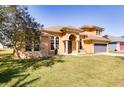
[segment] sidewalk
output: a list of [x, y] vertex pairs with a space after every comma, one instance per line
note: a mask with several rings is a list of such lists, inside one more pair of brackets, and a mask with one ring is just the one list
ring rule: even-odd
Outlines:
[[115, 56], [120, 57], [124, 57], [124, 54], [114, 53], [98, 53], [93, 55], [102, 55]]

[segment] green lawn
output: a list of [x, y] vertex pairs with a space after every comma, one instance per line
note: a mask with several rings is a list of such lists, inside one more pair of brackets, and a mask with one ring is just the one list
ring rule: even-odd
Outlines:
[[113, 57], [107, 56], [56, 56], [47, 58], [43, 58], [26, 60], [23, 62], [19, 63], [18, 60], [14, 60], [11, 58], [11, 54], [3, 51], [1, 49], [0, 54], [0, 86], [46, 86], [95, 86], [124, 86], [124, 59], [122, 58]]
[[122, 54], [124, 54], [124, 50], [123, 52], [119, 51], [110, 51], [110, 53]]

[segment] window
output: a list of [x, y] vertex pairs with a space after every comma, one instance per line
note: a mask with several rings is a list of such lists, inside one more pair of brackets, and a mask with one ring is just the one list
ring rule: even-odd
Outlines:
[[96, 33], [96, 35], [100, 35], [100, 31], [97, 30]]
[[82, 49], [82, 39], [80, 39], [80, 49]]
[[59, 37], [56, 37], [56, 47], [58, 50], [59, 46]]
[[58, 49], [59, 47], [59, 37], [51, 36], [50, 40], [51, 42], [51, 50]]
[[52, 40], [50, 40], [51, 42], [51, 50], [54, 50], [54, 35], [53, 37], [52, 35], [50, 39]]

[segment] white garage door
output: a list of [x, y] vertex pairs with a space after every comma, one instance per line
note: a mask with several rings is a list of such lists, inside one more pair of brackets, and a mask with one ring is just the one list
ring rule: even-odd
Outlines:
[[94, 44], [94, 52], [97, 53], [106, 52], [107, 50], [107, 44]]

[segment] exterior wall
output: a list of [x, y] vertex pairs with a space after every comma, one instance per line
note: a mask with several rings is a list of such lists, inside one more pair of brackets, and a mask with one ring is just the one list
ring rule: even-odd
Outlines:
[[93, 48], [92, 41], [84, 41], [84, 43], [83, 48], [85, 53], [93, 53], [93, 49], [92, 51]]
[[107, 43], [107, 52], [109, 52], [109, 43]]
[[[23, 57], [23, 59], [28, 58], [37, 57], [50, 56], [50, 37], [45, 37], [47, 36], [43, 37], [42, 36], [40, 47], [41, 48], [40, 51], [25, 51], [25, 46], [21, 47], [21, 49], [19, 49], [19, 53], [22, 59]], [[15, 52], [13, 52], [13, 56], [16, 60], [17, 56]]]
[[50, 37], [51, 36], [59, 37], [59, 45], [58, 54], [62, 54], [63, 53], [63, 49], [64, 45], [63, 47], [62, 37], [63, 38], [61, 34], [59, 33], [57, 33], [49, 32], [50, 35], [49, 37], [49, 55], [55, 55], [55, 50], [51, 50], [50, 41]]
[[83, 33], [89, 36], [96, 36], [96, 31], [86, 31]]
[[102, 37], [102, 32], [100, 32], [100, 35], [96, 35], [96, 31], [85, 31], [84, 34], [87, 34], [89, 36], [93, 36]]
[[94, 53], [94, 45], [95, 43], [102, 44], [107, 44], [107, 51], [106, 51], [107, 53], [109, 49], [108, 48], [108, 42], [102, 41], [97, 41], [99, 40], [94, 41], [88, 40], [90, 41], [84, 41], [84, 52], [89, 53]]
[[63, 37], [61, 35], [59, 38], [59, 45], [58, 54], [64, 54], [64, 44]]
[[48, 56], [50, 52], [50, 37], [43, 37], [41, 41], [41, 45], [40, 45], [42, 49], [41, 50], [42, 56], [46, 56], [47, 55]]
[[68, 49], [67, 47], [69, 38], [68, 39], [69, 35], [68, 33], [64, 33], [61, 37], [60, 35], [60, 42], [59, 47], [60, 45], [59, 52], [60, 56], [62, 53], [62, 55], [67, 53]]

